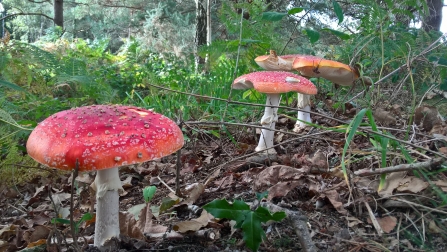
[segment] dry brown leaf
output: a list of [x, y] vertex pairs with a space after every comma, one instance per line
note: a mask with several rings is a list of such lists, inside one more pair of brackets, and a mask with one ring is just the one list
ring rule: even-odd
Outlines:
[[262, 188], [269, 187], [273, 186], [279, 182], [299, 180], [303, 176], [307, 173], [307, 169], [300, 169], [282, 165], [274, 165], [276, 166], [271, 166], [265, 169], [257, 175], [254, 183], [254, 187], [256, 191], [262, 190]]
[[443, 233], [444, 231], [435, 224], [437, 223], [433, 220], [432, 220], [429, 222], [428, 229], [431, 233]]
[[442, 121], [438, 111], [436, 107], [432, 106], [422, 106], [417, 108], [416, 108], [414, 116], [414, 121], [416, 125], [422, 127], [426, 132], [430, 131], [435, 125], [439, 125], [443, 122]]
[[445, 192], [447, 192], [447, 181], [443, 181], [439, 180], [437, 181], [433, 181], [433, 183], [439, 187], [440, 187], [441, 190]]
[[343, 204], [340, 200], [340, 198], [338, 192], [335, 190], [327, 190], [329, 191], [325, 191], [321, 196], [325, 196], [330, 202], [337, 211], [338, 212], [341, 214], [347, 214], [347, 210], [345, 208], [344, 210]]
[[184, 233], [188, 231], [197, 231], [201, 229], [203, 227], [207, 226], [208, 222], [211, 222], [209, 221], [215, 218], [205, 210], [203, 210], [201, 216], [195, 219], [179, 222], [175, 224], [174, 223], [173, 230], [182, 233]]
[[179, 203], [178, 205], [185, 204], [190, 205], [192, 204], [201, 196], [205, 189], [205, 186], [201, 183], [195, 183], [191, 185], [188, 186], [190, 187], [185, 189], [189, 192], [189, 197], [185, 200]]
[[405, 171], [403, 172], [398, 172], [392, 173], [387, 175], [384, 187], [377, 193], [382, 197], [391, 196], [396, 188], [400, 186], [402, 178], [405, 176], [406, 172]]
[[347, 216], [345, 217], [348, 222], [348, 227], [353, 227], [359, 225], [357, 224], [362, 224], [363, 222], [357, 218], [352, 216]]
[[[377, 217], [376, 219], [382, 229], [383, 232], [386, 233], [390, 233], [395, 227], [397, 223], [397, 218], [393, 216], [386, 216], [381, 218]], [[368, 217], [367, 219], [368, 223], [371, 223], [371, 219]]]
[[35, 242], [42, 239], [46, 239], [48, 236], [50, 232], [50, 229], [47, 227], [42, 225], [38, 225], [34, 227], [33, 228], [33, 229], [25, 231], [23, 237], [26, 242], [29, 243]]
[[387, 126], [396, 124], [396, 120], [394, 116], [389, 112], [383, 109], [379, 108], [377, 108], [373, 113], [374, 119], [381, 124]]
[[299, 186], [304, 184], [306, 179], [302, 178], [301, 179], [293, 181], [287, 182], [280, 182], [271, 187], [268, 191], [268, 196], [267, 200], [271, 200], [276, 197], [283, 197], [287, 195], [290, 191]]
[[407, 192], [418, 193], [423, 190], [427, 188], [429, 185], [429, 183], [424, 181], [421, 179], [414, 177], [406, 177], [401, 180], [401, 184], [395, 189], [400, 192]]

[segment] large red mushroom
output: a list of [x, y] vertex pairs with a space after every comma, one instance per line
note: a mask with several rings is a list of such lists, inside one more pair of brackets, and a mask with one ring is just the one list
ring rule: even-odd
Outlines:
[[267, 97], [265, 112], [261, 120], [261, 125], [270, 129], [261, 129], [261, 136], [258, 145], [255, 150], [258, 151], [265, 151], [269, 154], [274, 154], [277, 152], [272, 148], [274, 133], [275, 125], [278, 119], [277, 112], [277, 106], [279, 106], [280, 100], [280, 94], [293, 91], [294, 92], [302, 93], [312, 95], [316, 94], [317, 90], [313, 83], [307, 79], [298, 75], [289, 72], [267, 71], [263, 71], [259, 72], [255, 72], [241, 76], [235, 79], [232, 86], [235, 89], [242, 89], [253, 88], [261, 93], [265, 93]]
[[119, 192], [122, 188], [118, 171], [119, 167], [143, 162], [169, 155], [182, 147], [184, 142], [181, 130], [173, 121], [166, 117], [153, 111], [131, 106], [109, 105], [92, 105], [59, 112], [42, 121], [32, 132], [27, 143], [28, 154], [39, 163], [55, 168], [65, 170], [74, 170], [78, 161], [78, 171], [98, 171], [93, 186], [96, 191], [97, 204], [94, 245], [105, 251], [104, 244], [108, 239], [119, 236]]

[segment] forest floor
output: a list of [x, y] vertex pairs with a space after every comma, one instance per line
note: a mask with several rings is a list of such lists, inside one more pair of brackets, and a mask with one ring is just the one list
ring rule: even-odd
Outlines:
[[[176, 189], [176, 155], [134, 166], [119, 169], [124, 190], [120, 198], [120, 225], [122, 236], [117, 245], [123, 251], [250, 251], [245, 245], [242, 230], [233, 228], [234, 223], [226, 219], [216, 220], [201, 207], [215, 199], [242, 200], [256, 207], [257, 201], [256, 192], [270, 191], [264, 201], [298, 217], [308, 229], [308, 234], [300, 233], [294, 220], [288, 216], [283, 221], [268, 223], [262, 226], [266, 236], [260, 245], [259, 251], [304, 251], [303, 246], [315, 246], [315, 251], [447, 251], [447, 210], [439, 191], [447, 189], [447, 171], [436, 172], [439, 167], [425, 167], [424, 174], [408, 170], [388, 174], [384, 189], [377, 193], [380, 175], [360, 176], [356, 171], [378, 167], [381, 161], [381, 152], [376, 151], [368, 134], [359, 134], [351, 142], [345, 162], [348, 168], [349, 187], [344, 177], [341, 166], [343, 149], [346, 139], [345, 133], [314, 129], [304, 132], [300, 136], [277, 133], [275, 139], [277, 155], [258, 157], [249, 155], [255, 148], [259, 135], [252, 129], [240, 126], [227, 126], [236, 143], [209, 134], [210, 126], [185, 124], [189, 139], [181, 152], [180, 198], [173, 193]], [[70, 225], [60, 219], [70, 219], [70, 205], [72, 173], [40, 169], [28, 169], [38, 171], [32, 180], [24, 183], [0, 186], [0, 251], [67, 251], [73, 243]], [[94, 173], [83, 173], [76, 178], [74, 198], [73, 219], [79, 220], [88, 213], [94, 213], [94, 193], [88, 186], [94, 181]], [[78, 245], [83, 250], [95, 251], [83, 245], [93, 243], [94, 220], [77, 221], [78, 231]], [[398, 150], [387, 152], [387, 166], [395, 166], [405, 162]], [[408, 147], [416, 163], [429, 160], [435, 155], [419, 152], [416, 148]], [[295, 123], [286, 116], [280, 116], [277, 129], [291, 132]], [[145, 203], [142, 191], [149, 186], [157, 186], [154, 198], [149, 203]], [[320, 125], [332, 128], [337, 123], [315, 115], [313, 120]], [[440, 152], [443, 145], [432, 146], [433, 140], [423, 146]], [[416, 134], [417, 141], [421, 142], [432, 138], [422, 134]], [[403, 139], [405, 131], [392, 131], [397, 138]], [[394, 128], [400, 128], [403, 124], [398, 119]], [[303, 243], [303, 234], [312, 240]], [[51, 219], [60, 218], [55, 224]]]

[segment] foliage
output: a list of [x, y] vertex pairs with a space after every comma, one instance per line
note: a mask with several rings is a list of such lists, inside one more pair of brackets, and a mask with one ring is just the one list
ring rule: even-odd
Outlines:
[[[262, 240], [266, 236], [262, 228], [261, 224], [271, 220], [280, 221], [286, 217], [285, 212], [277, 212], [272, 215], [266, 207], [257, 206], [255, 210], [251, 210], [249, 205], [247, 205], [244, 201], [236, 200], [231, 204], [223, 198], [222, 200], [214, 200], [202, 207], [217, 218], [224, 218], [237, 221], [236, 222], [235, 228], [242, 228], [244, 235], [244, 239], [247, 246], [254, 251], [257, 251]], [[266, 193], [258, 196], [261, 197], [265, 197]]]

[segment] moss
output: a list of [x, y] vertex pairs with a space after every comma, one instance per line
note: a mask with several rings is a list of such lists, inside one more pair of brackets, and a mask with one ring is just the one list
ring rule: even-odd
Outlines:
[[49, 172], [43, 170], [30, 168], [30, 167], [34, 167], [38, 164], [34, 160], [27, 155], [22, 153], [17, 146], [17, 142], [11, 139], [6, 139], [6, 146], [8, 146], [7, 154], [4, 159], [0, 161], [0, 178], [2, 178], [2, 184], [9, 186], [14, 185], [18, 185], [26, 183], [30, 181], [36, 177], [43, 176], [47, 176]]

